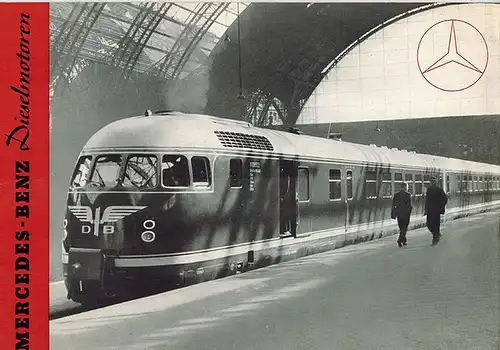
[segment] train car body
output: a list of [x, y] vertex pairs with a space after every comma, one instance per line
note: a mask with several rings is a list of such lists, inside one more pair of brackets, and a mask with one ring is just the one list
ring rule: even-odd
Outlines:
[[256, 128], [247, 123], [206, 116], [177, 113], [165, 113], [119, 120], [101, 129], [87, 142], [78, 159], [68, 193], [63, 242], [63, 272], [69, 298], [81, 302], [119, 294], [127, 283], [136, 288], [159, 281], [182, 285], [211, 279], [261, 266], [395, 233], [398, 225], [390, 217], [392, 196], [404, 180], [409, 184], [414, 209], [410, 226], [422, 226], [425, 189], [430, 176], [437, 176], [449, 197], [446, 220], [498, 207], [500, 203], [500, 167], [492, 165], [318, 138], [287, 132]]

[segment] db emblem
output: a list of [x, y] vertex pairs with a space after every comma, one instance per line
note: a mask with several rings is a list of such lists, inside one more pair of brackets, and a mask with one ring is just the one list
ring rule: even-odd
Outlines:
[[[101, 219], [101, 208], [96, 208], [95, 218], [90, 207], [86, 206], [69, 206], [68, 208], [82, 223], [87, 222], [93, 224], [94, 228], [94, 235], [99, 236], [99, 225], [103, 225], [103, 234], [112, 234], [114, 231], [114, 225], [109, 225], [145, 208], [147, 206], [111, 206], [106, 208], [103, 213]], [[92, 230], [92, 225], [88, 225], [82, 224], [82, 234], [89, 234]]]

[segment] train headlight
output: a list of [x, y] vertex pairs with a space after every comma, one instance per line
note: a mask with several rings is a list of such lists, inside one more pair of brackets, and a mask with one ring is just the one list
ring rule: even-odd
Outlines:
[[141, 234], [141, 238], [144, 242], [149, 243], [154, 241], [155, 239], [155, 233], [152, 231], [145, 231]]
[[155, 221], [151, 219], [150, 219], [143, 221], [143, 226], [145, 229], [150, 230], [154, 229], [155, 225]]

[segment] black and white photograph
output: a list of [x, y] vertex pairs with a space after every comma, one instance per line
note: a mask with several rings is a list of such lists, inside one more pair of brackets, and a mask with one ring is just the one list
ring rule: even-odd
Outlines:
[[50, 2], [50, 126], [50, 350], [187, 350], [500, 349], [500, 4], [489, 2], [438, 3], [386, 2], [59, 2]]

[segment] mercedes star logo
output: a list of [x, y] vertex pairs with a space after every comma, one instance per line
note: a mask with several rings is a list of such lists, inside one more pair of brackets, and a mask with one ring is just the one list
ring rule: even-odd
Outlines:
[[451, 92], [462, 91], [472, 86], [481, 79], [485, 72], [488, 62], [488, 48], [484, 37], [479, 30], [469, 23], [459, 19], [449, 19], [437, 23], [430, 27], [423, 35], [417, 47], [417, 63], [421, 74], [428, 83], [441, 90]]

